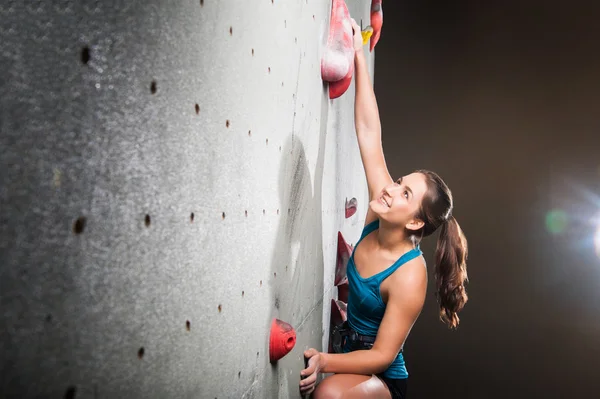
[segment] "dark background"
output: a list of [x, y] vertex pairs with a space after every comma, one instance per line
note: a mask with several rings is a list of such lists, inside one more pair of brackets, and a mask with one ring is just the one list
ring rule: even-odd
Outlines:
[[[376, 48], [375, 88], [381, 115], [386, 161], [394, 178], [420, 168], [435, 170], [446, 180], [455, 195], [455, 215], [469, 239], [469, 301], [462, 314], [459, 330], [450, 332], [438, 319], [432, 272], [426, 306], [407, 340], [405, 354], [410, 375], [409, 394], [413, 398], [600, 398], [600, 260], [594, 249], [595, 218], [600, 211], [600, 6], [574, 2], [502, 1], [383, 1], [384, 21], [381, 40]], [[431, 272], [436, 235], [422, 246]], [[546, 220], [552, 210], [565, 212], [548, 227]]]

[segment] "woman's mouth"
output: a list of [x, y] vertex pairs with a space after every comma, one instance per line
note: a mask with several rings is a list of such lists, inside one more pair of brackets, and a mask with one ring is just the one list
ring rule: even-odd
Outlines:
[[383, 205], [389, 208], [390, 206], [386, 199], [385, 198], [383, 194], [379, 199], [379, 202]]

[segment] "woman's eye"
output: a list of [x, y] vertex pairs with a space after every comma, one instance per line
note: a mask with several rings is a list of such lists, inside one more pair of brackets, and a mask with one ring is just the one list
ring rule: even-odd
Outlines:
[[408, 199], [408, 191], [405, 190], [404, 193], [405, 198]]

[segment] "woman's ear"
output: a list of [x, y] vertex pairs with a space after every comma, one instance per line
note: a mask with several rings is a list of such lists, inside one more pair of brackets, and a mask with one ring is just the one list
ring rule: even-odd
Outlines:
[[414, 219], [413, 219], [407, 223], [406, 228], [409, 230], [416, 231], [420, 229], [424, 226], [424, 222], [421, 220], [416, 218]]

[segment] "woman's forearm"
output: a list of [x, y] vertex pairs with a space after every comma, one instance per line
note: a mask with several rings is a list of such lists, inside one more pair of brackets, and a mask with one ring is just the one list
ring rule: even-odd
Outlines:
[[356, 51], [355, 60], [355, 127], [359, 135], [363, 132], [370, 134], [380, 134], [381, 128], [377, 104], [370, 78], [366, 58], [362, 50]]
[[359, 374], [366, 375], [376, 374], [384, 371], [389, 366], [381, 353], [371, 350], [358, 350], [347, 353], [339, 354], [321, 353], [323, 360], [323, 365], [320, 371], [323, 373]]

